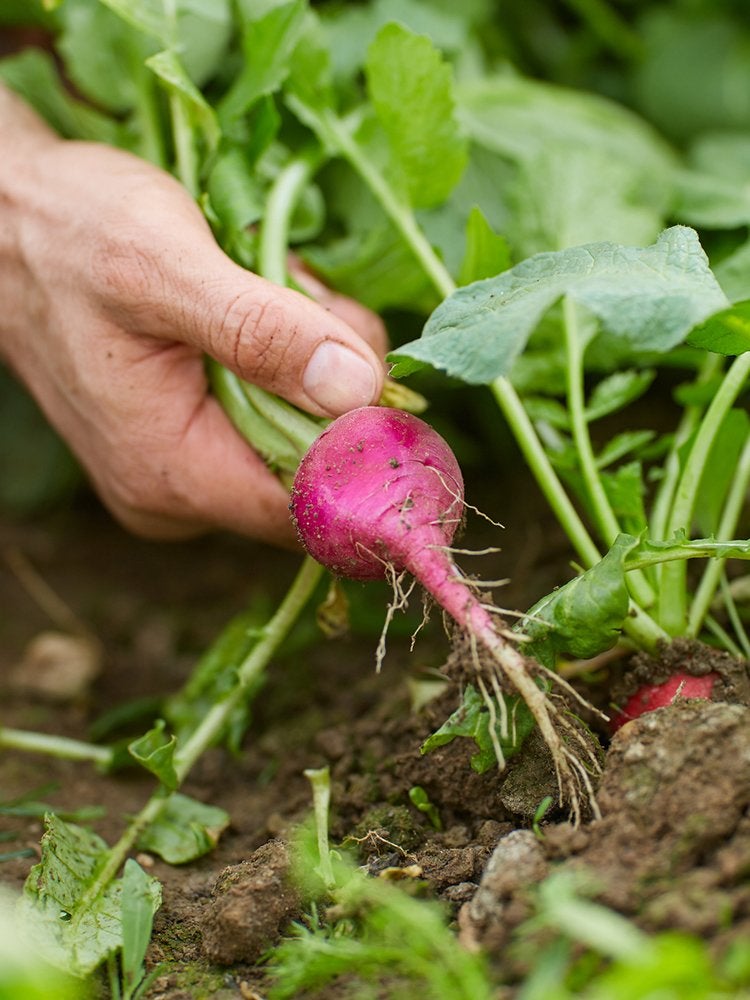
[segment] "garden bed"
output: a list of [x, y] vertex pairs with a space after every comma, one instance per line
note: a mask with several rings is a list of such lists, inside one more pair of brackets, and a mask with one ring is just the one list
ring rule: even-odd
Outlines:
[[[746, 872], [750, 863], [748, 710], [742, 704], [680, 703], [621, 728], [608, 752], [597, 797], [603, 818], [575, 829], [558, 810], [535, 819], [540, 802], [557, 791], [551, 763], [541, 740], [531, 738], [506, 775], [471, 770], [472, 741], [460, 738], [423, 756], [419, 746], [461, 702], [456, 683], [415, 712], [411, 684], [446, 652], [438, 627], [413, 656], [404, 637], [392, 636], [381, 673], [375, 673], [371, 635], [332, 639], [280, 658], [254, 707], [252, 724], [237, 756], [216, 748], [203, 756], [182, 791], [228, 811], [232, 821], [212, 852], [186, 865], [170, 865], [143, 850], [137, 859], [164, 887], [147, 961], [165, 965], [146, 995], [155, 998], [263, 996], [269, 984], [264, 968], [268, 950], [306, 910], [289, 876], [289, 839], [313, 807], [306, 769], [330, 766], [332, 780], [331, 843], [346, 845], [374, 878], [398, 868], [421, 896], [440, 899], [463, 945], [487, 952], [496, 986], [522, 981], [529, 970], [529, 952], [513, 933], [533, 914], [536, 887], [552, 872], [587, 872], [594, 897], [651, 932], [683, 930], [709, 941], [718, 955], [747, 933], [750, 917]], [[3, 549], [23, 553], [36, 572], [100, 638], [104, 651], [102, 671], [74, 697], [29, 691], [29, 672], [17, 670], [28, 642], [52, 624], [7, 562], [1, 567], [0, 584], [4, 609], [0, 672], [5, 680], [3, 723], [85, 740], [92, 722], [114, 707], [169, 694], [183, 683], [197, 658], [231, 616], [256, 595], [280, 594], [299, 557], [225, 537], [165, 545], [133, 540], [92, 502], [84, 498], [76, 507], [29, 524], [3, 523]], [[89, 764], [6, 750], [0, 759], [2, 801], [35, 799], [91, 825], [110, 844], [151, 793], [151, 777], [137, 769], [105, 776]], [[20, 889], [38, 854], [42, 823], [37, 814], [0, 816], [7, 852], [27, 850], [28, 855], [4, 861], [0, 873], [3, 883]], [[517, 576], [504, 596], [527, 604], [545, 584], [551, 567], [534, 556], [533, 537], [543, 526], [508, 511], [526, 545], [507, 555]], [[595, 677], [601, 702], [622, 672], [618, 663]], [[424, 790], [432, 812], [419, 811], [409, 797], [415, 785]], [[101, 816], [86, 820], [86, 808], [101, 810]]]

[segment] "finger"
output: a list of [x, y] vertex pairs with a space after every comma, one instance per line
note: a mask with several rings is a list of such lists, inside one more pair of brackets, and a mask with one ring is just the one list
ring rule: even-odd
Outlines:
[[242, 378], [270, 391], [313, 413], [335, 416], [355, 407], [375, 403], [380, 396], [384, 374], [383, 363], [368, 344], [344, 321], [300, 293], [276, 286], [231, 264], [231, 272], [217, 277], [187, 332], [195, 346], [199, 346]]
[[288, 262], [290, 272], [298, 286], [320, 304], [346, 323], [368, 342], [379, 357], [384, 357], [389, 348], [387, 333], [383, 321], [375, 312], [348, 296], [338, 293], [330, 288], [306, 267], [300, 259], [291, 253]]
[[289, 499], [287, 490], [231, 426], [216, 400], [206, 396], [178, 444], [171, 451], [167, 461], [156, 462], [159, 472], [147, 478], [150, 484], [146, 495], [124, 499], [121, 492], [113, 495], [106, 485], [100, 491], [105, 501], [119, 521], [132, 532], [143, 537], [158, 539], [184, 538], [219, 528], [291, 549], [299, 548], [288, 507]]
[[161, 247], [150, 246], [146, 258], [138, 261], [139, 301], [136, 307], [143, 331], [163, 338], [180, 340], [211, 355], [242, 378], [272, 392], [313, 413], [333, 417], [355, 407], [375, 403], [381, 394], [385, 371], [382, 359], [348, 323], [301, 293], [275, 285], [239, 267], [223, 254], [207, 231], [196, 225], [189, 241], [182, 241], [178, 252], [168, 236], [160, 240]]

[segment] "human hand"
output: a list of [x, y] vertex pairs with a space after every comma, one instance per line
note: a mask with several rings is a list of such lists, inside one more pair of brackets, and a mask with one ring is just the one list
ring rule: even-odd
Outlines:
[[[284, 545], [294, 542], [285, 489], [234, 430], [217, 401], [209, 394], [202, 358], [206, 352], [240, 376], [317, 415], [333, 416], [379, 399], [384, 373], [385, 334], [379, 318], [353, 301], [327, 291], [307, 275], [299, 283], [325, 299], [321, 305], [299, 293], [270, 284], [234, 264], [222, 253], [192, 198], [173, 178], [130, 154], [104, 146], [60, 140], [11, 101], [11, 113], [21, 113], [23, 126], [0, 168], [0, 203], [4, 203], [0, 233], [0, 350], [81, 462], [106, 505], [128, 529], [148, 537], [182, 537], [216, 526]], [[0, 139], [8, 119], [8, 105], [0, 101]]]

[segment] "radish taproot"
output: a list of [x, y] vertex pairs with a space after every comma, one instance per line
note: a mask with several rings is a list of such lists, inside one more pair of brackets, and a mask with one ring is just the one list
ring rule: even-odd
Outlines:
[[[404, 411], [378, 406], [354, 409], [331, 423], [305, 454], [295, 476], [290, 506], [301, 540], [309, 554], [338, 576], [368, 580], [409, 572], [470, 638], [476, 667], [480, 668], [477, 647], [485, 649], [493, 666], [490, 681], [502, 714], [504, 707], [500, 684], [504, 678], [524, 698], [552, 754], [562, 801], [568, 804], [576, 820], [582, 815], [582, 791], [596, 812], [588, 769], [567, 744], [572, 738], [587, 746], [566, 713], [560, 711], [533, 678], [540, 667], [526, 658], [502, 633], [492, 609], [477, 594], [477, 583], [466, 578], [453, 560], [450, 545], [463, 518], [465, 505], [462, 473], [449, 445], [429, 424]], [[498, 762], [503, 763], [497, 744]]]

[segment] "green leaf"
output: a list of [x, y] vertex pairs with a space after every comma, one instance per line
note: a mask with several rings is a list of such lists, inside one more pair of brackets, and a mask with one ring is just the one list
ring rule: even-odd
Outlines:
[[740, 245], [735, 251], [717, 263], [714, 269], [715, 274], [730, 301], [737, 303], [750, 299], [750, 239]]
[[262, 217], [265, 203], [264, 193], [258, 177], [254, 172], [244, 150], [237, 146], [231, 146], [225, 150], [222, 150], [216, 159], [207, 180], [207, 189], [212, 207], [222, 224], [233, 230], [243, 230], [248, 226], [259, 221]]
[[410, 309], [425, 307], [425, 313], [435, 306], [435, 297], [429, 282], [420, 268], [414, 266], [413, 254], [393, 226], [381, 223], [364, 230], [353, 233], [324, 247], [313, 246], [303, 252], [303, 257], [317, 273], [339, 291], [352, 297], [376, 311], [395, 306]]
[[242, 37], [243, 59], [241, 70], [218, 105], [219, 120], [225, 125], [247, 113], [259, 99], [279, 89], [289, 73], [291, 59], [304, 28], [307, 10], [305, 0], [290, 0], [278, 4], [256, 16], [245, 20]]
[[642, 449], [653, 441], [655, 437], [655, 432], [648, 430], [641, 430], [637, 431], [625, 431], [618, 434], [605, 444], [598, 453], [596, 457], [597, 468], [603, 469], [632, 453], [639, 453]]
[[[230, 37], [232, 25], [230, 0], [175, 0], [171, 8], [162, 0], [99, 0], [132, 29], [156, 43], [152, 48], [160, 47], [177, 51], [190, 79], [198, 86], [202, 86], [221, 66]], [[77, 0], [90, 7], [88, 0]], [[91, 44], [96, 46], [96, 38], [91, 38]]]
[[25, 920], [19, 920], [18, 895], [3, 885], [0, 889], [0, 999], [5, 1000], [88, 1000], [90, 994], [80, 980], [52, 965], [47, 959], [44, 939], [35, 927], [27, 928]]
[[[490, 715], [484, 700], [470, 683], [465, 689], [462, 704], [437, 731], [427, 738], [420, 748], [420, 753], [425, 754], [450, 742], [458, 736], [473, 739], [478, 749], [471, 759], [471, 767], [478, 773], [482, 774], [497, 764], [497, 760], [490, 732]], [[534, 720], [521, 698], [506, 698], [506, 708], [511, 721], [508, 738], [502, 736], [500, 719], [496, 725], [496, 736], [506, 760], [516, 754], [534, 726]]]
[[716, 229], [728, 229], [747, 225], [750, 220], [750, 191], [745, 184], [741, 186], [729, 180], [695, 171], [684, 170], [676, 174], [676, 204], [675, 213], [677, 217], [695, 226]]
[[642, 396], [652, 384], [656, 374], [654, 370], [647, 369], [639, 370], [631, 369], [615, 372], [596, 384], [588, 399], [585, 412], [587, 421], [592, 422], [623, 408]]
[[369, 94], [378, 117], [386, 133], [395, 158], [402, 171], [410, 201], [416, 207], [429, 207], [445, 200], [458, 182], [467, 161], [466, 144], [456, 125], [452, 69], [426, 36], [415, 34], [395, 21], [382, 28], [368, 50], [366, 73]]
[[750, 539], [737, 539], [718, 541], [710, 538], [696, 539], [689, 539], [683, 534], [669, 541], [661, 542], [652, 541], [646, 537], [639, 540], [627, 554], [625, 561], [625, 571], [640, 569], [670, 561], [698, 558], [705, 559], [711, 558], [722, 559], [736, 558], [743, 559], [750, 559]]
[[[93, 898], [86, 897], [108, 855], [107, 845], [99, 836], [78, 826], [64, 823], [59, 817], [49, 816], [46, 820], [46, 830], [43, 836], [41, 861], [30, 872], [24, 888], [22, 915], [29, 920], [32, 932], [43, 937], [50, 947], [45, 953], [54, 964], [79, 976], [86, 975], [122, 946], [122, 881], [111, 881]], [[162, 902], [159, 882], [147, 875], [152, 914]]]
[[[509, 73], [473, 79], [458, 89], [459, 120], [474, 144], [501, 156], [505, 165], [492, 206], [493, 222], [502, 211], [500, 227], [519, 257], [605, 239], [637, 245], [652, 241], [663, 226], [671, 205], [672, 153], [645, 123], [619, 105], [591, 94], [533, 81]], [[479, 202], [487, 214], [491, 203]]]
[[565, 294], [598, 316], [604, 333], [618, 345], [633, 351], [667, 351], [679, 343], [694, 326], [728, 304], [726, 298], [711, 271], [695, 231], [678, 225], [663, 232], [655, 244], [643, 249], [602, 242], [534, 256], [499, 276], [460, 288], [440, 305], [428, 320], [421, 338], [395, 350], [390, 356], [396, 363], [395, 375], [408, 373], [414, 360], [425, 362], [467, 382], [481, 385], [507, 373], [545, 312]]
[[165, 6], [161, 0], [101, 0], [102, 4], [106, 6], [120, 18], [138, 31], [159, 40], [163, 44], [168, 45], [170, 28]]
[[728, 356], [736, 356], [750, 350], [750, 300], [738, 302], [727, 309], [721, 310], [693, 329], [686, 342], [692, 346]]
[[624, 531], [638, 536], [647, 526], [647, 518], [644, 505], [645, 489], [641, 462], [635, 461], [624, 465], [614, 471], [603, 471], [600, 477], [614, 514]]
[[159, 719], [151, 730], [128, 745], [128, 751], [141, 765], [153, 773], [168, 790], [174, 790], [179, 783], [174, 766], [174, 755], [176, 747], [176, 739], [174, 735], [167, 737], [165, 733], [165, 720]]
[[13, 56], [6, 57], [0, 60], [0, 80], [18, 93], [58, 132], [64, 137], [99, 141], [113, 145], [127, 147], [129, 143], [128, 133], [123, 125], [80, 100], [76, 100], [62, 83], [51, 56], [37, 49], [29, 48]]
[[144, 67], [144, 60], [156, 51], [157, 45], [152, 36], [144, 34], [130, 23], [124, 22], [103, 3], [91, 3], [86, 0], [67, 0], [61, 12], [64, 26], [57, 46], [65, 61], [66, 71], [80, 92], [102, 107], [112, 112], [122, 114], [133, 109], [138, 102], [140, 85], [149, 72]]
[[599, 563], [538, 602], [518, 624], [516, 630], [528, 637], [530, 641], [523, 646], [524, 651], [552, 669], [558, 655], [563, 654], [576, 658], [587, 659], [612, 647], [618, 639], [629, 608], [629, 595], [625, 579], [624, 559], [638, 542], [633, 536], [621, 535]]
[[146, 64], [156, 75], [169, 91], [182, 97], [202, 131], [209, 149], [214, 149], [218, 144], [221, 132], [215, 112], [188, 75], [183, 63], [174, 49], [168, 49], [157, 53], [146, 60]]
[[173, 793], [156, 820], [144, 832], [138, 842], [139, 849], [154, 853], [170, 864], [184, 864], [204, 855], [215, 847], [221, 834], [230, 822], [229, 814], [221, 808], [205, 804], [180, 793]]
[[457, 284], [465, 285], [475, 281], [494, 276], [508, 269], [511, 264], [510, 249], [504, 237], [494, 232], [479, 207], [475, 205], [470, 211], [466, 226], [466, 249], [459, 273]]
[[122, 977], [127, 997], [130, 996], [144, 975], [144, 961], [151, 936], [154, 912], [152, 884], [154, 880], [148, 875], [134, 859], [128, 858], [125, 863], [123, 872], [121, 898], [122, 940]]

